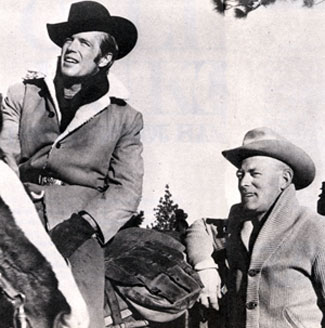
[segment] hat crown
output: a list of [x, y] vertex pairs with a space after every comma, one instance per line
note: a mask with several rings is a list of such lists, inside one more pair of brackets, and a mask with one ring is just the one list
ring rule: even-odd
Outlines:
[[111, 16], [109, 12], [104, 6], [99, 3], [92, 1], [80, 1], [82, 2], [77, 2], [72, 4], [69, 12], [68, 21], [71, 22], [76, 22], [93, 20], [102, 21], [109, 19]]
[[240, 168], [243, 160], [250, 157], [259, 156], [264, 156], [274, 158], [283, 162], [293, 169], [294, 173], [293, 180], [297, 190], [304, 188], [310, 184], [311, 184], [314, 179], [316, 170], [314, 162], [306, 152], [269, 128], [263, 127], [251, 130], [247, 132], [244, 138], [242, 146], [236, 148], [223, 151], [222, 153], [225, 157], [229, 161], [238, 168]]
[[71, 4], [71, 5], [68, 17], [68, 21], [54, 24], [47, 24], [47, 27], [50, 38], [54, 43], [60, 47], [62, 47], [66, 39], [66, 38], [78, 33], [95, 31], [104, 32], [114, 37], [119, 50], [115, 60], [125, 57], [134, 47], [137, 41], [138, 34], [135, 25], [129, 20], [123, 17], [115, 16], [110, 15], [109, 11], [100, 3], [93, 1], [81, 1]]
[[262, 127], [260, 128], [256, 128], [247, 132], [244, 137], [243, 142], [243, 146], [257, 141], [272, 140], [282, 140], [282, 141], [286, 140], [285, 138], [281, 136], [271, 129], [266, 127]]

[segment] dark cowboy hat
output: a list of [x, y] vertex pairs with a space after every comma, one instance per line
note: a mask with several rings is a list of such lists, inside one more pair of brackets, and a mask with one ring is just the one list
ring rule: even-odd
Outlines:
[[233, 149], [222, 151], [223, 156], [238, 168], [240, 168], [242, 161], [247, 158], [255, 156], [265, 156], [277, 159], [285, 163], [294, 170], [293, 182], [295, 185], [297, 190], [305, 188], [314, 181], [315, 173], [315, 167], [314, 163], [307, 153], [287, 140], [268, 128], [263, 127], [254, 129], [246, 133], [243, 141], [243, 145]]
[[119, 48], [119, 51], [116, 59], [119, 59], [125, 56], [132, 50], [136, 43], [137, 39], [137, 30], [133, 23], [124, 18], [116, 16], [111, 16], [107, 9], [102, 5], [93, 1], [82, 1], [71, 4], [68, 20], [69, 21], [55, 24], [47, 24], [48, 32], [51, 40], [60, 47], [62, 47], [66, 38], [71, 36], [76, 33], [94, 31], [99, 31], [106, 32], [115, 38], [116, 41]]

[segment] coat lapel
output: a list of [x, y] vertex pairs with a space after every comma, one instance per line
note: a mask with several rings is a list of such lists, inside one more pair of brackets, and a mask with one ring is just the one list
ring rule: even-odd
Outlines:
[[259, 233], [253, 248], [251, 256], [251, 267], [257, 268], [261, 268], [265, 262], [277, 249], [292, 231], [293, 226], [298, 219], [299, 204], [295, 196], [295, 190], [292, 184], [287, 190], [285, 190], [276, 203], [274, 207]]
[[111, 102], [108, 93], [107, 93], [99, 99], [94, 102], [80, 107], [77, 111], [74, 117], [70, 123], [64, 131], [58, 137], [55, 142], [56, 143], [63, 139], [64, 138], [82, 125], [84, 124], [100, 112], [110, 105]]
[[228, 237], [226, 241], [226, 248], [228, 261], [230, 262], [230, 267], [235, 270], [239, 269], [245, 271], [249, 261], [249, 253], [247, 248], [245, 245], [245, 240], [249, 232], [243, 231], [243, 223], [247, 220], [243, 215], [243, 211], [241, 205], [237, 204], [232, 207], [229, 214], [227, 231], [228, 233]]
[[61, 119], [61, 112], [60, 112], [58, 103], [56, 97], [55, 87], [54, 82], [54, 78], [56, 73], [58, 60], [49, 64], [46, 66], [46, 70], [43, 70], [44, 67], [33, 68], [32, 70], [28, 70], [26, 75], [23, 79], [40, 79], [38, 78], [44, 79], [44, 81], [46, 85], [51, 98], [52, 103], [53, 101], [53, 106], [57, 116], [60, 123]]
[[[60, 134], [55, 142], [56, 143], [61, 140], [91, 119], [93, 117], [110, 105], [110, 97], [114, 97], [125, 100], [128, 100], [130, 95], [129, 92], [123, 84], [113, 73], [109, 73], [109, 90], [106, 94], [96, 101], [92, 103], [81, 106], [78, 110], [75, 116], [66, 129], [62, 134]], [[47, 73], [45, 75], [38, 70], [28, 71], [32, 74], [39, 76], [44, 79], [50, 95], [54, 105], [54, 109], [56, 113], [58, 118], [58, 122], [60, 122], [62, 117], [57, 100], [56, 95], [54, 82], [54, 78], [56, 73], [57, 66], [57, 62], [55, 62], [55, 65], [47, 69]]]
[[110, 87], [108, 92], [103, 96], [94, 102], [85, 105], [80, 107], [77, 111], [74, 117], [66, 129], [58, 138], [56, 141], [57, 142], [61, 140], [70, 134], [75, 130], [84, 124], [106, 108], [111, 104], [110, 97], [114, 97], [122, 99], [127, 101], [129, 94], [127, 90], [121, 82], [113, 74], [109, 74], [109, 79]]

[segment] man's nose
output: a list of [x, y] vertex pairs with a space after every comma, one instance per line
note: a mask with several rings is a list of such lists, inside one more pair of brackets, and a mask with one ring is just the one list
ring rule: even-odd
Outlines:
[[251, 184], [251, 178], [249, 174], [243, 174], [240, 180], [239, 181], [239, 187], [243, 187], [247, 186]]
[[78, 41], [75, 39], [71, 41], [70, 42], [67, 47], [68, 52], [69, 51], [76, 52], [78, 47]]

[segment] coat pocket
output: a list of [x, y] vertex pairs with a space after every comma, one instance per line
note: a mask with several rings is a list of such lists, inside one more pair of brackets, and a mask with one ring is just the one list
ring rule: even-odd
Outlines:
[[285, 308], [283, 312], [285, 319], [291, 328], [305, 328], [297, 317], [287, 308]]

